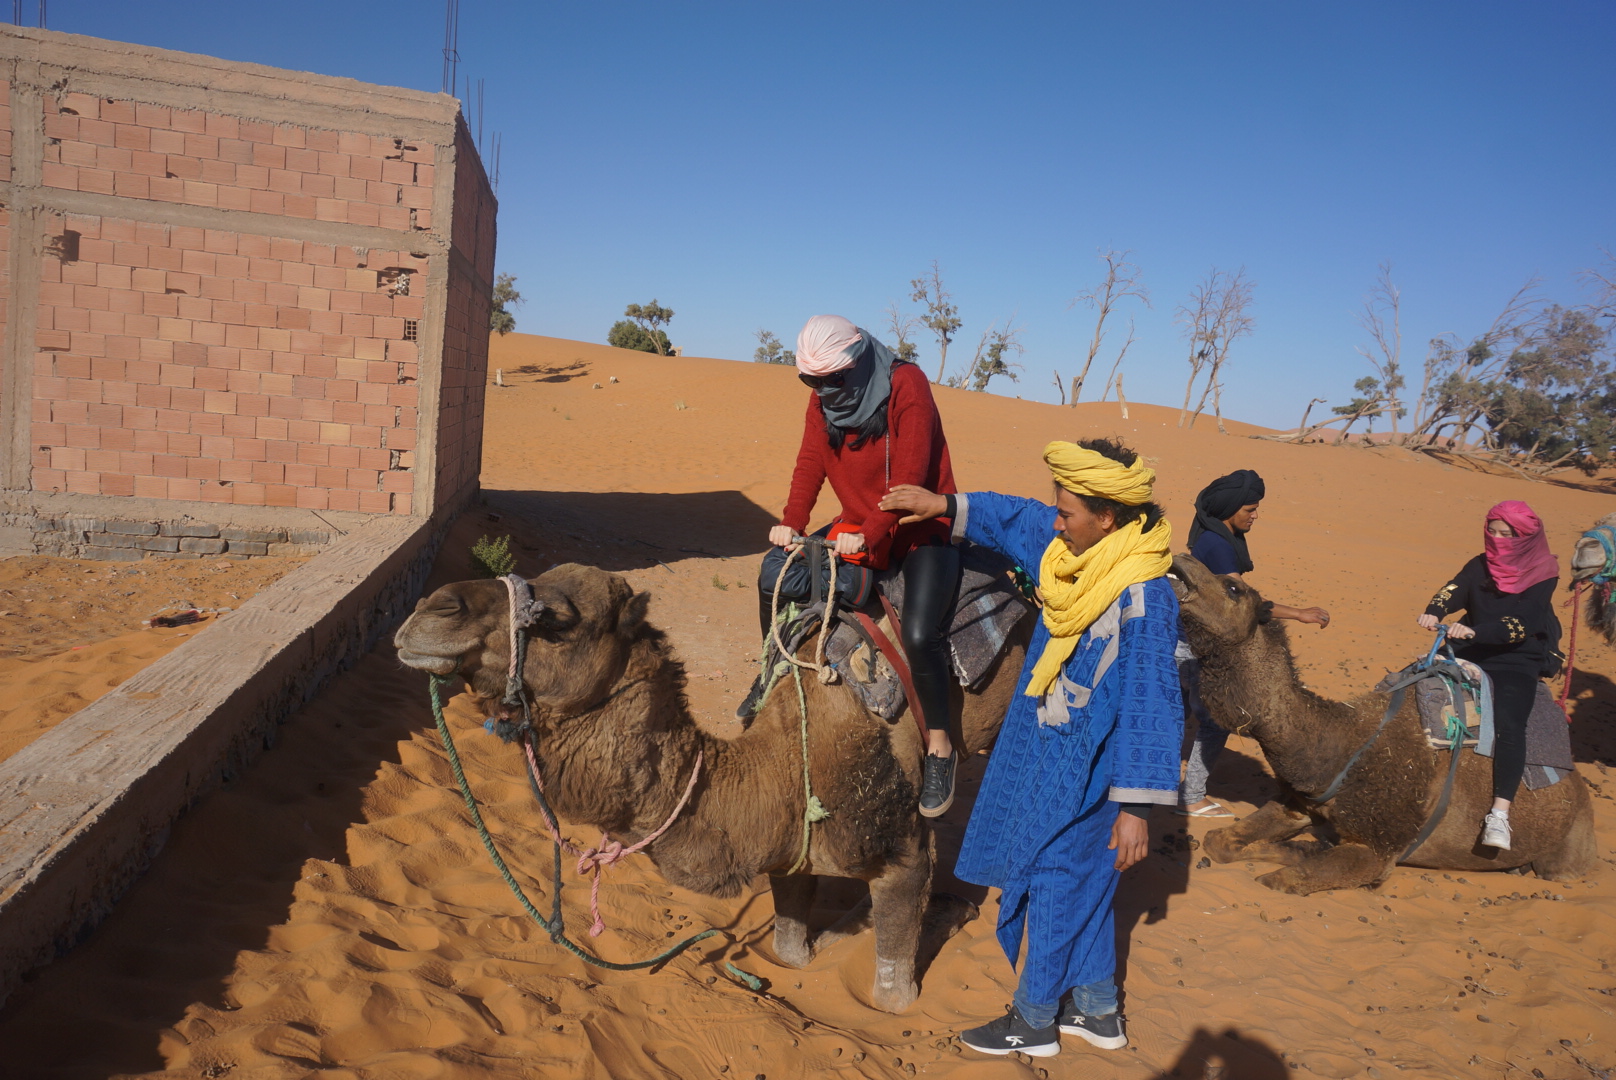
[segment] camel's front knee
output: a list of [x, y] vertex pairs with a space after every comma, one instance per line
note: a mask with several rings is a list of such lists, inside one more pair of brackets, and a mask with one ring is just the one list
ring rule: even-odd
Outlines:
[[1358, 887], [1377, 883], [1385, 877], [1394, 863], [1394, 859], [1378, 854], [1362, 844], [1344, 844], [1285, 868], [1259, 876], [1258, 882], [1276, 891], [1299, 895], [1306, 895], [1319, 891]]

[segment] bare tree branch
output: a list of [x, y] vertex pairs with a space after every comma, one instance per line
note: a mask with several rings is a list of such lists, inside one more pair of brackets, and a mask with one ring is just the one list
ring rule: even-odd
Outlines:
[[1074, 298], [1068, 306], [1082, 303], [1098, 312], [1086, 359], [1081, 370], [1073, 379], [1070, 404], [1076, 406], [1091, 367], [1102, 346], [1107, 318], [1119, 303], [1130, 296], [1139, 299], [1147, 308], [1151, 306], [1148, 291], [1141, 281], [1141, 273], [1138, 266], [1128, 261], [1131, 251], [1104, 250], [1098, 256], [1106, 264], [1105, 276], [1100, 284]]

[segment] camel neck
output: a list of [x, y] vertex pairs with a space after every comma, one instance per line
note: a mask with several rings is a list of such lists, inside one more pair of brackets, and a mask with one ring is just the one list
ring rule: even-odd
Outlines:
[[1301, 684], [1283, 626], [1269, 623], [1238, 647], [1211, 649], [1202, 661], [1202, 697], [1215, 717], [1235, 731], [1255, 738], [1277, 777], [1302, 792], [1321, 792], [1371, 729], [1363, 725], [1358, 709], [1323, 697]]

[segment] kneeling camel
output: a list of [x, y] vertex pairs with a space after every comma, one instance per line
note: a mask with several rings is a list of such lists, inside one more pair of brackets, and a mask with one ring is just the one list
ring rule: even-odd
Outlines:
[[[1204, 849], [1215, 861], [1257, 860], [1284, 864], [1257, 879], [1274, 890], [1295, 894], [1377, 884], [1399, 863], [1423, 868], [1482, 871], [1528, 867], [1550, 881], [1582, 878], [1596, 857], [1591, 802], [1586, 784], [1577, 773], [1537, 792], [1522, 788], [1510, 811], [1515, 844], [1506, 852], [1479, 846], [1479, 822], [1491, 803], [1491, 760], [1464, 750], [1446, 817], [1426, 841], [1404, 861], [1403, 853], [1419, 834], [1440, 797], [1448, 759], [1429, 747], [1412, 694], [1349, 771], [1334, 800], [1317, 802], [1354, 753], [1370, 739], [1388, 706], [1390, 694], [1372, 692], [1345, 703], [1325, 698], [1301, 686], [1283, 625], [1268, 618], [1269, 607], [1252, 588], [1236, 578], [1215, 575], [1190, 556], [1178, 556], [1171, 571], [1187, 637], [1201, 661], [1201, 695], [1218, 724], [1256, 739], [1281, 785], [1281, 796], [1235, 825], [1209, 832]], [[1322, 843], [1293, 839], [1310, 826], [1319, 826]]]
[[[788, 676], [742, 735], [727, 741], [701, 732], [690, 717], [684, 694], [684, 674], [663, 633], [646, 622], [649, 594], [633, 592], [625, 578], [595, 568], [566, 563], [531, 581], [537, 611], [521, 676], [534, 713], [537, 754], [551, 803], [570, 822], [596, 826], [628, 845], [656, 831], [676, 805], [701, 754], [701, 775], [686, 809], [645, 851], [667, 881], [721, 898], [735, 896], [759, 874], [770, 874], [775, 903], [774, 952], [786, 966], [805, 966], [818, 949], [858, 928], [852, 925], [810, 937], [808, 923], [818, 875], [863, 879], [869, 884], [877, 960], [872, 1005], [901, 1012], [917, 997], [916, 960], [930, 893], [934, 841], [916, 803], [921, 749], [918, 731], [905, 716], [893, 725], [867, 712], [844, 685], [823, 686], [808, 672], [803, 679], [809, 717], [807, 758], [813, 790], [830, 815], [813, 825], [808, 855], [797, 872], [806, 802], [798, 699]], [[510, 659], [508, 597], [503, 581], [487, 580], [449, 584], [422, 600], [394, 638], [402, 662], [419, 670], [463, 677], [490, 716], [499, 713]], [[988, 746], [996, 733], [1021, 664], [1031, 620], [1024, 620], [1018, 640], [1001, 659], [981, 693], [955, 693], [966, 754]], [[933, 907], [932, 922], [955, 929], [968, 904], [956, 898]]]

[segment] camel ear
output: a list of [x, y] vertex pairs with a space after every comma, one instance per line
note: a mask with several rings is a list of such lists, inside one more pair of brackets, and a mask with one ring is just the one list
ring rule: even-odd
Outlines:
[[624, 638], [633, 638], [646, 623], [651, 595], [647, 592], [634, 593], [623, 607], [617, 622], [617, 633]]
[[1265, 600], [1259, 605], [1257, 617], [1257, 621], [1258, 625], [1265, 625], [1272, 621], [1273, 615], [1274, 602]]

